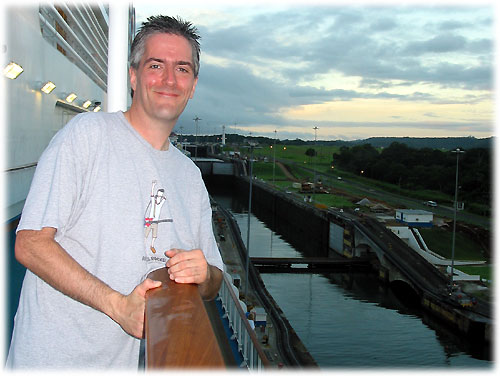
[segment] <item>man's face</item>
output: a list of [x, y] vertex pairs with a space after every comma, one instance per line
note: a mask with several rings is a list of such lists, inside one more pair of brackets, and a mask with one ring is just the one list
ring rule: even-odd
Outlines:
[[134, 91], [133, 103], [149, 118], [162, 121], [175, 123], [187, 104], [188, 100], [193, 97], [197, 81], [194, 75], [191, 46], [187, 40], [181, 36], [163, 33], [150, 36], [146, 42], [146, 48], [137, 70], [130, 68], [130, 74], [131, 86]]

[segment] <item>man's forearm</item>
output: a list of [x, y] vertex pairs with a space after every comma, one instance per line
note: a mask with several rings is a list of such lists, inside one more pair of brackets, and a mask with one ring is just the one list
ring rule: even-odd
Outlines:
[[202, 299], [207, 300], [211, 300], [215, 298], [220, 288], [222, 280], [222, 272], [218, 268], [211, 265], [208, 265], [207, 277], [206, 281], [198, 285], [199, 291]]
[[118, 302], [123, 296], [87, 271], [66, 252], [54, 239], [56, 229], [50, 228], [45, 228], [39, 231], [23, 230], [18, 233], [15, 247], [17, 260], [47, 283], [67, 296], [104, 313], [114, 319], [115, 312]]

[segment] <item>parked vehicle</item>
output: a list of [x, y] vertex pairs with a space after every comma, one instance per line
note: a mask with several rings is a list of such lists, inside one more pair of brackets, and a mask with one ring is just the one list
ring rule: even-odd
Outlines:
[[438, 206], [436, 202], [434, 201], [427, 201], [423, 203], [425, 204], [423, 205], [426, 205], [432, 207], [436, 207]]

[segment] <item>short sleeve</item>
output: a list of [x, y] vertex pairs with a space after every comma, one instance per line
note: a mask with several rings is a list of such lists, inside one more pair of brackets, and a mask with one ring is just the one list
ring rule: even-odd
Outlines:
[[42, 155], [38, 163], [30, 189], [25, 204], [17, 231], [26, 229], [39, 230], [45, 227], [55, 227], [61, 236], [73, 223], [75, 212], [78, 207], [84, 183], [85, 165], [85, 160], [88, 149], [84, 134], [78, 126], [79, 119], [75, 118], [55, 135]]

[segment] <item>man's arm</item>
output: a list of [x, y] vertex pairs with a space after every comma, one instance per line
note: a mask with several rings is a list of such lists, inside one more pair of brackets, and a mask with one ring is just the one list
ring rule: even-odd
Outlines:
[[116, 291], [87, 271], [66, 252], [54, 239], [56, 232], [55, 228], [46, 227], [39, 231], [31, 230], [22, 230], [17, 233], [15, 248], [16, 259], [44, 281], [67, 296], [104, 313], [116, 322], [128, 333], [138, 338], [142, 337], [144, 321], [145, 294], [147, 290], [160, 286], [161, 282], [147, 279], [135, 288], [127, 297]]
[[176, 249], [172, 249], [165, 252], [165, 256], [170, 257], [166, 264], [171, 279], [178, 283], [194, 283], [198, 285], [200, 294], [204, 300], [210, 300], [215, 298], [219, 290], [222, 280], [222, 273], [218, 268], [208, 264], [202, 251], [198, 249], [188, 251]]
[[204, 300], [211, 300], [216, 297], [221, 285], [222, 279], [222, 274], [221, 270], [216, 267], [212, 265], [207, 264], [208, 266], [208, 276], [206, 280], [202, 283], [198, 285], [199, 290], [201, 295]]

